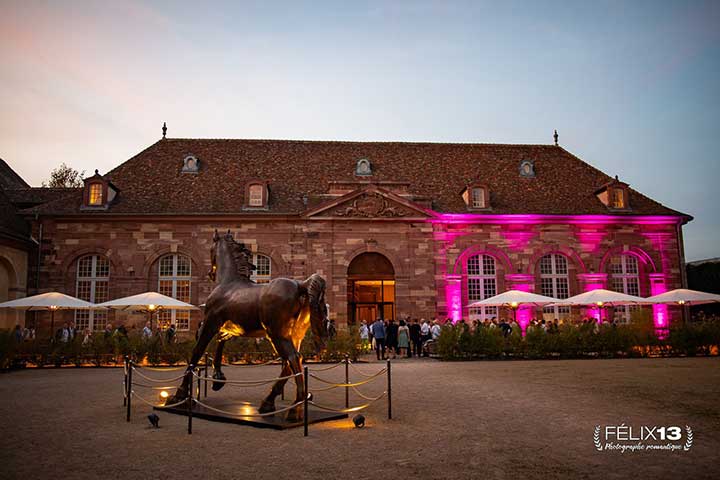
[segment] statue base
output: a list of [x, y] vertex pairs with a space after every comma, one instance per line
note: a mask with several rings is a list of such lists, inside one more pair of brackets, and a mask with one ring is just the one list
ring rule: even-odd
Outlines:
[[[286, 412], [261, 417], [251, 416], [259, 414], [258, 407], [244, 402], [238, 403], [219, 399], [205, 398], [203, 402], [212, 407], [229, 413], [221, 413], [207, 408], [201, 405], [193, 405], [192, 417], [206, 420], [252, 426], [258, 428], [267, 428], [281, 430], [304, 426], [303, 420], [288, 421]], [[316, 410], [309, 406], [308, 419], [309, 424], [324, 422], [348, 418], [348, 414]], [[186, 405], [173, 407], [154, 406], [154, 410], [186, 416], [189, 414]], [[286, 408], [278, 404], [277, 409]]]

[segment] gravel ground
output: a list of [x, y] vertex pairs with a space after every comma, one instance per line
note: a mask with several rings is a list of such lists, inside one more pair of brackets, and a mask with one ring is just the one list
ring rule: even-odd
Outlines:
[[[195, 419], [193, 435], [186, 435], [186, 418], [161, 412], [161, 429], [149, 428], [146, 417], [151, 408], [136, 402], [131, 423], [124, 422], [119, 369], [54, 369], [18, 371], [0, 376], [2, 432], [1, 478], [154, 478], [163, 479], [224, 478], [231, 479], [292, 478], [355, 479], [374, 478], [605, 478], [720, 478], [720, 359], [714, 358], [446, 363], [424, 359], [397, 360], [393, 365], [393, 421], [386, 420], [386, 402], [380, 401], [366, 411], [367, 427], [354, 430], [349, 419], [310, 426], [310, 436], [304, 439], [301, 428], [281, 432]], [[691, 425], [695, 442], [689, 451], [616, 452], [595, 450], [592, 431], [596, 425]], [[278, 366], [257, 367], [226, 367], [228, 379], [277, 377]], [[241, 390], [230, 386], [210, 395], [259, 402], [266, 387]], [[344, 393], [316, 393], [317, 401], [342, 406]], [[360, 387], [368, 395], [380, 393], [384, 388], [382, 382]], [[337, 381], [342, 380], [342, 368], [318, 374]], [[359, 364], [364, 373], [378, 370], [382, 363]], [[362, 401], [353, 396], [353, 405]]]

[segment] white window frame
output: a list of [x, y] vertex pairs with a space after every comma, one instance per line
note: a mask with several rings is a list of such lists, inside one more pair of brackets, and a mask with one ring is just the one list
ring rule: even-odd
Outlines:
[[[178, 281], [189, 281], [189, 297], [186, 302], [191, 304], [192, 290], [192, 260], [189, 256], [178, 253], [164, 255], [158, 259], [158, 291], [161, 291], [161, 283], [164, 281], [172, 281], [171, 293], [171, 297], [177, 299]], [[173, 323], [176, 327], [177, 331], [189, 331], [190, 325], [190, 310], [176, 310], [161, 310], [158, 314], [158, 328], [163, 329], [168, 327]], [[189, 270], [188, 275], [178, 275], [178, 261], [180, 257], [184, 257], [189, 262]], [[168, 257], [173, 258], [171, 275], [162, 275], [161, 265], [163, 260]], [[178, 318], [184, 321], [187, 317], [187, 325], [182, 325], [178, 322]], [[162, 319], [162, 322], [160, 317], [167, 317]]]
[[[627, 253], [612, 256], [609, 264], [610, 276], [609, 280], [611, 289], [620, 293], [631, 295], [640, 296], [640, 265], [637, 256]], [[635, 306], [618, 306], [613, 309], [615, 321], [619, 323], [629, 323], [631, 319], [631, 314], [639, 307]], [[622, 290], [614, 288], [618, 279], [622, 284]], [[614, 271], [613, 267], [615, 264], [620, 266], [619, 272]], [[631, 283], [637, 287], [636, 291], [631, 291]], [[635, 270], [633, 273], [631, 267], [633, 263]], [[619, 263], [614, 260], [620, 259]]]
[[[255, 207], [262, 207], [264, 204], [264, 186], [261, 184], [251, 184], [248, 188], [248, 206]], [[259, 196], [256, 194], [252, 194], [255, 189], [257, 194], [259, 191]]]
[[[104, 256], [97, 254], [90, 254], [78, 258], [76, 266], [76, 296], [80, 297], [79, 287], [81, 282], [90, 282], [90, 293], [89, 298], [83, 299], [92, 303], [96, 303], [96, 296], [97, 284], [100, 282], [107, 282], [108, 298], [102, 301], [106, 301], [110, 300], [109, 296], [110, 280], [110, 264], [108, 259]], [[85, 316], [87, 319], [87, 328], [91, 331], [99, 331], [104, 329], [107, 321], [107, 311], [103, 310], [94, 310], [75, 310], [74, 320], [76, 327], [82, 332], [80, 325], [85, 323]], [[91, 269], [90, 276], [80, 276], [80, 266], [82, 261], [87, 258], [91, 258]], [[107, 276], [98, 276], [98, 260], [102, 258], [108, 264]]]
[[[467, 280], [466, 284], [468, 303], [471, 303], [491, 297], [497, 294], [497, 263], [495, 258], [490, 255], [480, 253], [468, 257], [465, 266]], [[468, 318], [470, 322], [477, 320], [482, 321], [498, 316], [498, 307], [475, 307], [468, 310]], [[471, 273], [470, 264], [476, 258], [478, 263], [478, 268], [476, 272]], [[470, 285], [471, 281], [477, 282], [477, 293], [471, 292]], [[491, 269], [485, 268], [491, 265]]]
[[[570, 263], [567, 257], [558, 253], [553, 253], [542, 256], [538, 262], [538, 267], [540, 271], [540, 294], [560, 299], [564, 299], [570, 297], [569, 267]], [[557, 306], [543, 307], [543, 317], [546, 321], [550, 320], [566, 318], [570, 316], [571, 310], [569, 306]], [[550, 272], [543, 272], [542, 261], [548, 257], [550, 260]], [[550, 292], [543, 289], [543, 280], [550, 280], [551, 288]], [[559, 287], [563, 282], [567, 287], [566, 292], [562, 293]], [[563, 273], [558, 259], [562, 259], [565, 267]]]
[[472, 208], [485, 208], [485, 187], [473, 187], [471, 190], [471, 204]]
[[[252, 256], [252, 263], [259, 269], [253, 270], [250, 278], [254, 281], [259, 284], [263, 284], [268, 283], [272, 280], [272, 261], [270, 256], [259, 253], [254, 253]], [[267, 259], [268, 269], [268, 274], [263, 274], [259, 273], [260, 262], [258, 258], [263, 257], [263, 259]]]
[[[103, 204], [103, 185], [100, 183], [91, 183], [88, 188], [88, 205], [95, 206]], [[97, 194], [95, 201], [93, 201], [93, 191], [95, 190]]]

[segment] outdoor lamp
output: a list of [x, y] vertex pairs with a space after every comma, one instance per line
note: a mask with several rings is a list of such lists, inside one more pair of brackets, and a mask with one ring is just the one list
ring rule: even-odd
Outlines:
[[157, 308], [157, 306], [153, 304], [149, 304], [151, 305], [148, 305], [148, 310], [152, 312], [153, 311]]
[[156, 428], [159, 428], [159, 417], [157, 414], [153, 413], [147, 417], [151, 425]]
[[685, 300], [680, 300], [676, 303], [679, 305], [684, 305], [686, 303]]
[[356, 428], [363, 428], [365, 424], [365, 418], [362, 414], [358, 414], [353, 417], [353, 422]]
[[518, 306], [518, 302], [511, 302], [510, 305], [513, 308], [517, 308]]
[[598, 307], [602, 307], [603, 306], [603, 302], [601, 301], [600, 301], [596, 302], [596, 303]]
[[169, 396], [169, 394], [166, 390], [162, 390], [159, 395], [161, 401], [166, 401]]

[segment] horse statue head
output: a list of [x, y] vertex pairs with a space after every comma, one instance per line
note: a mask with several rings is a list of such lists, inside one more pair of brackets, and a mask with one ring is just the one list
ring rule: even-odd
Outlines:
[[325, 349], [328, 336], [328, 331], [326, 327], [328, 320], [328, 310], [325, 297], [326, 283], [322, 276], [314, 273], [301, 284], [307, 294], [310, 312], [310, 321], [314, 344], [316, 352], [319, 354]]
[[219, 270], [223, 270], [223, 275], [227, 278], [234, 278], [239, 276], [249, 280], [252, 273], [257, 267], [251, 262], [252, 256], [252, 252], [246, 248], [245, 244], [236, 242], [230, 230], [223, 236], [219, 235], [216, 229], [213, 238], [213, 244], [211, 248], [211, 268], [207, 276], [213, 281], [217, 280]]

